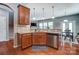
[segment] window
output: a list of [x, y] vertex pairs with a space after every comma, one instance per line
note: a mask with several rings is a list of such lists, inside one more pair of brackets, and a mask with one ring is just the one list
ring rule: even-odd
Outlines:
[[72, 33], [72, 23], [70, 22], [69, 24], [68, 22], [68, 27], [67, 24], [66, 23], [63, 23], [63, 27], [62, 31], [64, 32], [67, 27], [70, 29], [68, 30], [71, 30]]
[[69, 31], [70, 29], [72, 33], [72, 23], [69, 23]]
[[65, 27], [65, 23], [63, 23], [63, 30], [62, 31], [64, 32], [66, 28]]
[[53, 29], [53, 22], [40, 22], [39, 25], [39, 29]]
[[39, 28], [42, 29], [43, 29], [43, 23], [39, 23]]
[[49, 29], [53, 29], [53, 22], [48, 22], [48, 27]]
[[44, 25], [44, 29], [47, 29], [47, 22], [44, 22], [43, 25]]

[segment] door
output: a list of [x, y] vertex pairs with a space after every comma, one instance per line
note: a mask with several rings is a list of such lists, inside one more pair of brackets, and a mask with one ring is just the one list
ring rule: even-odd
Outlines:
[[54, 36], [48, 34], [47, 45], [51, 47], [54, 47]]
[[6, 24], [7, 19], [6, 16], [4, 16], [0, 15], [0, 43], [2, 41], [6, 41], [7, 39], [7, 35], [6, 37], [7, 31], [7, 25], [6, 27], [7, 23]]

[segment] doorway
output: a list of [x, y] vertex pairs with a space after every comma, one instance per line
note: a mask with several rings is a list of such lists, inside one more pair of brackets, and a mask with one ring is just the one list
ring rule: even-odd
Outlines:
[[12, 40], [14, 39], [14, 13], [13, 12], [9, 12], [9, 39]]

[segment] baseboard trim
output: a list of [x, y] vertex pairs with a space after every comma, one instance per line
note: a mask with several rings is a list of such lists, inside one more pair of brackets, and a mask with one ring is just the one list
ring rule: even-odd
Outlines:
[[19, 46], [15, 45], [12, 47], [16, 48]]
[[0, 40], [0, 42], [6, 42], [10, 40], [8, 39], [4, 40]]

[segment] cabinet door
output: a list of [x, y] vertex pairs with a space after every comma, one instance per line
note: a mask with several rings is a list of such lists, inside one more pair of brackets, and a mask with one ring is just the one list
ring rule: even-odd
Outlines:
[[18, 23], [22, 25], [25, 24], [25, 16], [24, 18], [25, 12], [25, 8], [21, 6], [19, 6], [18, 9], [18, 13], [19, 17], [17, 18], [19, 18]]
[[37, 34], [33, 34], [33, 45], [46, 45], [46, 35], [44, 35], [40, 33], [35, 33]]
[[26, 8], [28, 9], [25, 9], [25, 20], [26, 24], [29, 24], [30, 16], [30, 9]]
[[22, 37], [22, 49], [26, 48], [32, 45], [31, 40], [31, 35], [29, 34], [23, 34]]
[[57, 37], [59, 36], [53, 36], [53, 47], [58, 48], [58, 45], [56, 44], [58, 44], [57, 40], [59, 39]]
[[33, 45], [39, 45], [39, 38], [38, 40], [39, 36], [37, 34], [33, 34]]
[[18, 47], [21, 47], [21, 36], [18, 32], [17, 34], [17, 41]]
[[40, 43], [38, 44], [42, 45], [46, 45], [46, 38], [47, 40], [46, 35], [40, 35], [39, 37], [39, 41]]
[[32, 45], [32, 37], [30, 33], [28, 34], [26, 34], [27, 39], [28, 43], [27, 41], [29, 47], [30, 46]]
[[47, 45], [53, 47], [53, 36], [49, 35], [48, 34]]
[[30, 9], [21, 5], [19, 5], [18, 8], [18, 13], [19, 17], [18, 15], [18, 21], [19, 25], [24, 25], [29, 24], [29, 19], [30, 13]]

